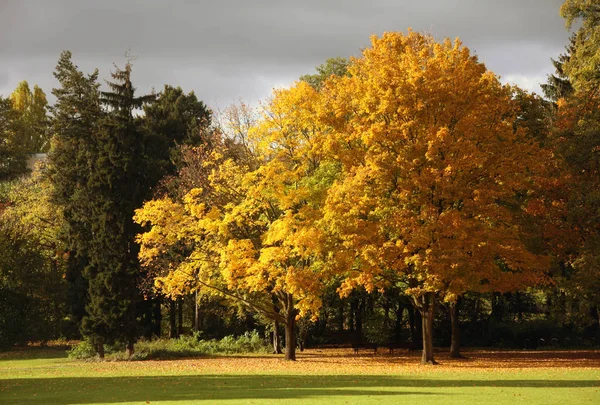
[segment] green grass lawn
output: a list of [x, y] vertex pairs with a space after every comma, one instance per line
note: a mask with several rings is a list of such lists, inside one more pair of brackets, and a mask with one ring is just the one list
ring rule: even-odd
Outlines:
[[442, 366], [419, 366], [417, 355], [406, 358], [390, 356], [353, 356], [349, 354], [329, 355], [319, 352], [302, 354], [297, 362], [288, 363], [275, 356], [246, 357], [240, 356], [172, 361], [116, 362], [81, 362], [67, 359], [63, 351], [30, 349], [25, 351], [0, 354], [0, 404], [48, 405], [53, 404], [234, 404], [305, 404], [309, 403], [356, 404], [416, 403], [421, 404], [600, 404], [600, 366], [572, 367], [557, 366], [550, 360], [547, 366], [528, 367], [518, 360], [513, 368], [506, 359], [501, 367], [495, 368], [494, 363], [442, 361]]

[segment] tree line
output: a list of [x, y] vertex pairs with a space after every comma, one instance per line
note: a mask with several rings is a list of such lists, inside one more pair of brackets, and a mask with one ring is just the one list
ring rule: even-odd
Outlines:
[[[545, 98], [502, 83], [459, 40], [438, 42], [430, 35], [411, 31], [371, 37], [371, 44], [358, 58], [330, 60], [286, 89], [276, 90], [260, 109], [235, 104], [216, 117], [195, 95], [167, 85], [159, 93], [137, 96], [131, 79], [132, 63], [114, 69], [106, 91], [101, 91], [97, 71], [84, 75], [64, 51], [56, 68], [55, 104], [49, 108], [42, 90], [22, 84], [9, 99], [1, 99], [2, 202], [0, 252], [2, 340], [11, 344], [19, 337], [82, 336], [92, 343], [102, 358], [105, 344], [122, 343], [131, 356], [137, 338], [162, 335], [163, 311], [172, 337], [182, 332], [185, 301], [194, 330], [211, 334], [215, 329], [257, 327], [273, 331], [274, 351], [280, 351], [279, 327], [285, 331], [285, 359], [295, 360], [297, 342], [326, 336], [331, 330], [356, 332], [352, 339], [373, 341], [408, 340], [423, 348], [422, 363], [434, 364], [434, 329], [439, 333], [441, 305], [450, 328], [451, 356], [460, 357], [460, 323], [483, 316], [501, 319], [506, 312], [559, 325], [574, 325], [592, 336], [599, 327], [598, 219], [598, 48], [597, 5], [582, 0], [567, 0], [560, 10], [568, 23], [581, 22], [564, 54], [553, 62], [557, 72], [543, 86]], [[45, 169], [20, 179], [28, 154], [49, 150]], [[47, 326], [48, 331], [32, 333], [31, 325]], [[203, 311], [218, 315], [209, 322]]]

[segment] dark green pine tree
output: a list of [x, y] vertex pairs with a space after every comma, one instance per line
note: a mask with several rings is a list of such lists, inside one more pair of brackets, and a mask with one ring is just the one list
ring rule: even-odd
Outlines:
[[85, 335], [99, 343], [111, 343], [125, 340], [129, 357], [133, 354], [133, 346], [140, 333], [138, 310], [142, 299], [138, 286], [140, 279], [139, 263], [137, 257], [139, 248], [134, 239], [140, 230], [133, 220], [134, 210], [142, 205], [147, 186], [144, 180], [144, 138], [139, 119], [134, 116], [134, 111], [154, 99], [153, 95], [137, 97], [131, 81], [131, 64], [127, 63], [123, 70], [116, 68], [115, 72], [111, 74], [113, 81], [107, 83], [111, 91], [101, 93], [101, 99], [108, 111], [101, 124], [96, 143], [97, 154], [90, 174], [89, 185], [91, 190], [89, 215], [92, 234], [89, 253], [90, 265], [86, 274], [89, 281], [87, 315], [83, 320], [82, 329]]
[[179, 145], [198, 146], [204, 142], [202, 138], [211, 125], [211, 112], [203, 102], [199, 100], [193, 92], [185, 94], [181, 88], [165, 85], [163, 90], [159, 93], [155, 102], [144, 106], [144, 113], [143, 124], [145, 132], [145, 144], [147, 160], [146, 178], [151, 189], [160, 180], [166, 176], [174, 175], [180, 164]]
[[570, 42], [566, 49], [566, 53], [560, 54], [557, 60], [552, 59], [552, 62], [555, 68], [555, 74], [548, 76], [548, 83], [540, 85], [546, 97], [551, 101], [556, 102], [561, 98], [565, 98], [573, 93], [573, 87], [571, 82], [564, 70], [564, 66], [569, 60], [575, 49], [576, 43], [576, 36], [572, 35], [570, 38]]
[[[205, 142], [211, 126], [211, 110], [191, 92], [187, 94], [179, 87], [165, 85], [163, 90], [157, 95], [156, 101], [144, 106], [143, 124], [145, 137], [146, 166], [144, 179], [147, 183], [147, 190], [157, 195], [173, 192], [177, 189], [178, 177], [174, 175], [183, 165], [183, 149], [179, 146], [198, 146]], [[147, 298], [144, 302], [145, 314], [143, 318], [144, 336], [160, 335], [159, 325], [160, 305], [166, 298], [155, 290], [153, 280], [160, 268], [154, 268], [144, 267], [143, 276], [146, 280], [144, 293]], [[170, 330], [175, 330], [175, 305], [170, 305], [172, 326]], [[146, 199], [153, 198], [149, 194]]]
[[54, 192], [53, 201], [64, 208], [65, 227], [60, 234], [68, 249], [68, 257], [66, 278], [70, 285], [69, 292], [70, 319], [74, 330], [78, 328], [86, 312], [88, 282], [84, 276], [84, 271], [89, 265], [88, 254], [92, 237], [92, 232], [89, 220], [89, 212], [90, 190], [88, 186], [90, 178], [90, 171], [94, 164], [96, 147], [95, 137], [98, 133], [99, 123], [103, 116], [101, 107], [97, 70], [90, 75], [84, 75], [72, 61], [70, 51], [64, 51], [60, 57], [54, 75], [60, 83], [60, 87], [52, 90], [57, 100], [51, 110], [52, 114], [51, 129], [54, 135], [52, 148], [49, 154], [50, 172]]

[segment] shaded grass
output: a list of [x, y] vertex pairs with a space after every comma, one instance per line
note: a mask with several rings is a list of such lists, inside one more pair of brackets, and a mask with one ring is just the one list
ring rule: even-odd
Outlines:
[[414, 364], [415, 357], [408, 363], [391, 356], [371, 356], [357, 357], [345, 354], [318, 353], [314, 352], [301, 355], [299, 362], [287, 363], [274, 356], [259, 358], [235, 357], [191, 360], [112, 363], [89, 363], [75, 362], [64, 358], [64, 353], [53, 351], [53, 358], [48, 351], [45, 358], [32, 358], [22, 354], [0, 355], [0, 404], [46, 405], [97, 404], [218, 404], [222, 403], [289, 404], [323, 403], [334, 404], [404, 403], [435, 404], [511, 404], [516, 403], [543, 404], [600, 403], [600, 367], [572, 368], [553, 367], [525, 369], [494, 369], [492, 365], [478, 368], [422, 367]]

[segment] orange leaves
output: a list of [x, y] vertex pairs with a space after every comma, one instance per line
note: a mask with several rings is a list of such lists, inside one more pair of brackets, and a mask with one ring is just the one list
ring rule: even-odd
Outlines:
[[154, 225], [140, 240], [144, 245], [142, 255], [151, 259], [165, 253], [172, 244], [186, 242], [192, 253], [162, 281], [165, 287], [186, 280], [178, 271], [212, 278], [232, 290], [270, 295], [293, 295], [295, 308], [302, 314], [315, 314], [320, 305], [319, 294], [328, 277], [334, 273], [348, 275], [339, 292], [347, 293], [358, 284], [370, 290], [386, 288], [382, 275], [391, 273], [411, 286], [411, 293], [442, 292], [454, 297], [468, 290], [510, 290], [542, 280], [546, 259], [528, 251], [524, 240], [527, 236], [525, 218], [542, 214], [553, 206], [539, 196], [540, 180], [553, 157], [514, 126], [519, 110], [510, 87], [503, 86], [458, 40], [438, 43], [430, 36], [410, 31], [405, 35], [395, 32], [372, 38], [372, 46], [348, 66], [349, 76], [330, 76], [318, 91], [302, 81], [287, 90], [277, 90], [258, 121], [249, 125], [238, 121], [233, 131], [248, 133], [242, 140], [244, 153], [232, 153], [224, 144], [205, 157], [206, 184], [189, 192], [182, 202], [156, 201], [148, 204], [136, 219]]
[[[325, 263], [327, 241], [317, 223], [322, 219], [321, 206], [326, 196], [326, 191], [339, 169], [335, 164], [323, 162], [322, 141], [327, 133], [317, 118], [320, 112], [317, 92], [306, 83], [300, 81], [293, 89], [276, 91], [273, 99], [265, 108], [262, 119], [242, 130], [244, 123], [237, 120], [232, 131], [236, 133], [248, 131], [248, 138], [241, 138], [246, 150], [236, 156], [223, 145], [207, 154], [202, 166], [208, 173], [205, 186], [190, 190], [181, 203], [151, 202], [138, 215], [138, 220], [153, 224], [153, 228], [141, 237], [144, 255], [153, 258], [168, 251], [153, 245], [153, 235], [163, 235], [163, 247], [172, 246], [185, 238], [191, 251], [183, 261], [170, 270], [168, 275], [159, 279], [160, 288], [176, 291], [181, 288], [177, 283], [191, 283], [185, 274], [192, 274], [200, 280], [210, 280], [237, 294], [262, 296], [270, 304], [273, 296], [285, 298], [284, 307], [288, 306], [287, 297], [292, 295], [294, 308], [285, 308], [286, 311], [297, 311], [301, 315], [309, 313], [316, 314], [321, 304], [319, 294], [327, 278], [324, 273], [332, 268]], [[239, 159], [239, 155], [246, 156], [247, 160]]]
[[[425, 290], [451, 288], [456, 290], [477, 289], [490, 280], [511, 279], [511, 283], [499, 283], [491, 288], [518, 288], [518, 281], [533, 278], [513, 276], [541, 272], [543, 260], [529, 253], [519, 238], [519, 230], [513, 227], [516, 194], [529, 189], [542, 155], [536, 145], [525, 139], [524, 133], [513, 129], [516, 111], [510, 88], [504, 86], [458, 41], [437, 43], [429, 36], [409, 31], [408, 35], [387, 32], [380, 38], [372, 37], [372, 46], [350, 66], [351, 77], [339, 79], [325, 88], [337, 116], [345, 116], [345, 121], [331, 121], [336, 140], [327, 143], [344, 164], [343, 178], [330, 188], [324, 216], [332, 231], [344, 242], [344, 247], [355, 254], [355, 261], [341, 260], [347, 264], [375, 276], [387, 269], [417, 282]], [[360, 273], [353, 276], [362, 283], [373, 284]], [[512, 272], [501, 271], [503, 267], [512, 268]]]

